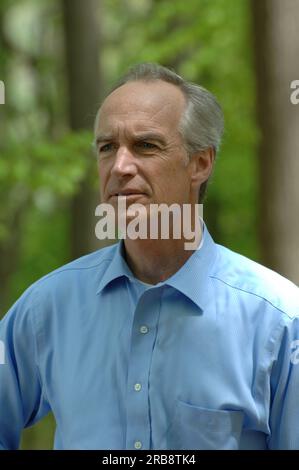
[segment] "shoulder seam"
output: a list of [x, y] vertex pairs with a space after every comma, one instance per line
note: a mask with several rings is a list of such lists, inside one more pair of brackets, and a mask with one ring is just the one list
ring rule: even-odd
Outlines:
[[236, 290], [252, 295], [264, 300], [266, 302], [271, 305], [271, 306], [285, 315], [290, 319], [294, 318], [291, 316], [286, 312], [277, 306], [273, 304], [270, 300], [261, 295], [258, 294], [254, 292], [249, 291], [233, 285], [214, 275], [210, 275], [210, 277], [219, 281]]
[[33, 285], [33, 286], [37, 285], [51, 277], [57, 275], [66, 271], [81, 270], [85, 270], [94, 268], [99, 266], [104, 262], [109, 262], [114, 258], [106, 258], [93, 265], [85, 267], [66, 267], [58, 268], [54, 271], [50, 273], [47, 274], [36, 281]]

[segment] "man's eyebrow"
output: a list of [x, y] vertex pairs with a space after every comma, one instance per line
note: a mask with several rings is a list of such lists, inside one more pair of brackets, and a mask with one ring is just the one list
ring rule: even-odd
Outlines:
[[[132, 140], [135, 140], [139, 142], [145, 140], [152, 140], [160, 142], [162, 144], [166, 144], [165, 139], [161, 134], [154, 132], [150, 131], [147, 131], [138, 133], [132, 135]], [[95, 144], [98, 145], [103, 142], [108, 142], [113, 140], [114, 139], [112, 135], [110, 134], [104, 135], [106, 134], [101, 134], [97, 136], [95, 140]]]
[[157, 141], [161, 143], [165, 144], [165, 138], [160, 134], [155, 132], [149, 131], [145, 132], [137, 133], [132, 137], [136, 140], [139, 141], [148, 140], [152, 140]]
[[104, 134], [102, 135], [98, 135], [95, 139], [95, 141], [96, 145], [97, 145], [103, 142], [111, 141], [113, 139], [112, 135], [107, 135], [109, 134], [105, 135]]

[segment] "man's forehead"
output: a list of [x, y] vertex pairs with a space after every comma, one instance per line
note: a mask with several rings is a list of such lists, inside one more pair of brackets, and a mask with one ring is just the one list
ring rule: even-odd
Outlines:
[[173, 122], [173, 125], [180, 119], [182, 112], [186, 105], [186, 101], [184, 96], [180, 89], [176, 86], [160, 80], [145, 82], [137, 81], [129, 82], [114, 90], [104, 101], [100, 109], [98, 122], [98, 126], [102, 127], [118, 119], [124, 121], [127, 119], [138, 121], [141, 128], [147, 121], [159, 122], [166, 119]]
[[129, 81], [116, 89], [106, 97], [104, 104], [112, 102], [114, 100], [122, 100], [130, 102], [132, 100], [142, 100], [146, 103], [154, 102], [162, 100], [167, 100], [176, 102], [178, 100], [182, 102], [185, 100], [182, 91], [176, 85], [160, 80], [153, 80], [147, 81], [137, 80], [135, 81]]

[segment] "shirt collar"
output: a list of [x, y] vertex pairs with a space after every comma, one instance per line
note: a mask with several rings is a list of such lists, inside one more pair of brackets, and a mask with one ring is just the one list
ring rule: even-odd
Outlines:
[[100, 281], [97, 293], [98, 294], [110, 283], [116, 279], [124, 276], [128, 278], [133, 280], [134, 276], [126, 262], [123, 255], [124, 246], [123, 245], [123, 240], [119, 241], [114, 247], [114, 253], [105, 272]]
[[216, 259], [217, 250], [216, 245], [208, 231], [206, 225], [204, 225], [202, 246], [199, 249], [195, 251], [182, 267], [172, 276], [164, 282], [166, 284], [181, 292], [197, 305], [203, 311], [210, 302], [212, 294], [211, 285], [211, 281], [209, 276], [212, 266]]
[[[165, 281], [159, 283], [152, 288], [167, 285], [179, 291], [186, 296], [198, 306], [203, 311], [212, 297], [209, 274], [212, 266], [216, 258], [217, 247], [204, 224], [203, 236], [203, 240], [199, 249], [195, 251], [182, 267], [173, 275]], [[126, 277], [132, 281], [137, 281], [126, 262], [123, 255], [124, 246], [123, 245], [123, 240], [116, 244], [113, 255], [107, 268], [100, 281], [97, 294], [101, 292], [106, 286], [117, 278]]]

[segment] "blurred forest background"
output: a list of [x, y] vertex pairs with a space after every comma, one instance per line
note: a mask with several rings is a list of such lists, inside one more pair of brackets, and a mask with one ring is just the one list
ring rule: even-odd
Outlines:
[[[0, 307], [1, 316], [29, 285], [46, 273], [75, 258], [99, 248], [101, 244], [94, 236], [95, 217], [94, 211], [98, 198], [96, 161], [91, 148], [93, 120], [101, 99], [128, 66], [141, 61], [155, 61], [173, 68], [187, 79], [201, 84], [215, 93], [223, 107], [226, 121], [226, 132], [204, 208], [205, 219], [215, 240], [276, 270], [299, 284], [299, 250], [298, 245], [299, 223], [299, 106], [290, 103], [291, 82], [299, 78], [299, 0], [8, 0], [0, 0], [0, 78], [5, 84], [5, 105], [0, 106]], [[23, 434], [22, 449], [52, 448], [55, 423], [51, 415]]]

